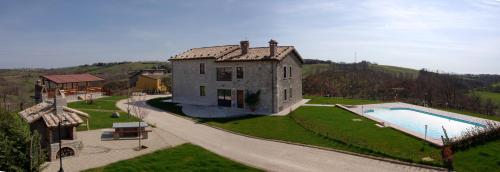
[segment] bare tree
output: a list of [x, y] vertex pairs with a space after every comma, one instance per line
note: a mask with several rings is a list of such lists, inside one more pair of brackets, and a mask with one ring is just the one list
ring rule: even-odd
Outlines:
[[147, 116], [148, 116], [149, 112], [145, 107], [144, 102], [145, 104], [145, 95], [143, 94], [135, 95], [133, 94], [131, 98], [131, 102], [132, 106], [130, 106], [130, 110], [135, 117], [139, 118], [138, 126], [139, 125], [138, 131], [139, 131], [138, 135], [139, 139], [139, 143], [138, 150], [142, 150], [143, 148], [142, 144], [141, 146], [142, 134], [143, 130], [141, 128], [141, 121], [142, 123]]

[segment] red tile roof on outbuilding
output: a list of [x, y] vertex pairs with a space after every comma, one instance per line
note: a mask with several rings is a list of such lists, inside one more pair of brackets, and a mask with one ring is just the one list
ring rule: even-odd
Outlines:
[[62, 83], [68, 83], [87, 82], [97, 81], [101, 81], [105, 80], [101, 78], [90, 74], [70, 74], [66, 75], [46, 75], [42, 76], [42, 77], [55, 83], [61, 84]]

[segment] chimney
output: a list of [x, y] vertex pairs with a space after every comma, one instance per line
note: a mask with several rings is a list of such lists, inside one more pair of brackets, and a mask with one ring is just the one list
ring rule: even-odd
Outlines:
[[277, 55], [278, 42], [274, 41], [276, 40], [271, 39], [269, 42], [270, 53], [270, 57]]
[[63, 93], [58, 89], [57, 89], [54, 96], [54, 104], [56, 111], [56, 115], [62, 115], [63, 113], [63, 109], [67, 104], [66, 99], [64, 93]]
[[245, 41], [240, 41], [240, 46], [242, 55], [246, 54], [247, 52], [248, 54], [249, 45], [249, 41], [247, 40], [243, 40]]

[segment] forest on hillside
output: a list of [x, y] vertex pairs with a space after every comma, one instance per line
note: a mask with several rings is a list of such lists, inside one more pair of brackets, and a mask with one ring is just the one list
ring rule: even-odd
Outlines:
[[418, 71], [416, 76], [408, 74], [408, 72], [389, 72], [374, 68], [372, 63], [364, 61], [357, 63], [335, 63], [330, 61], [312, 60], [307, 60], [306, 64], [323, 64], [323, 68], [317, 68], [303, 78], [303, 94], [312, 95], [337, 97], [360, 98], [393, 101], [401, 101], [421, 105], [442, 108], [453, 108], [459, 110], [485, 114], [488, 115], [498, 115], [499, 106], [490, 99], [483, 100], [472, 90], [486, 89], [495, 84], [500, 82], [500, 75], [463, 75], [433, 72], [423, 69]]

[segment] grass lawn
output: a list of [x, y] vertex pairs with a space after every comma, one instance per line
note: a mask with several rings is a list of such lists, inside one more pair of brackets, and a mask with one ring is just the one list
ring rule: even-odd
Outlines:
[[[111, 128], [114, 122], [127, 122], [138, 121], [138, 119], [133, 116], [128, 116], [127, 113], [120, 110], [115, 106], [116, 102], [127, 97], [123, 96], [109, 96], [111, 97], [106, 97], [94, 100], [94, 103], [88, 104], [83, 101], [68, 103], [68, 107], [76, 109], [84, 112], [90, 115], [89, 127], [91, 130], [105, 128]], [[111, 116], [113, 112], [119, 112], [121, 116], [118, 118], [112, 118]], [[79, 131], [87, 130], [86, 126], [81, 125], [76, 129]]]
[[499, 105], [500, 105], [500, 93], [497, 93], [485, 91], [474, 91], [474, 93], [478, 94], [481, 98], [482, 99], [484, 100], [482, 101], [487, 101], [485, 100], [490, 99], [495, 103]]
[[302, 98], [307, 99], [312, 99], [306, 104], [336, 104], [353, 105], [368, 104], [381, 103], [383, 102], [375, 100], [357, 99], [352, 99], [336, 97], [330, 97], [310, 96], [305, 96]]
[[125, 96], [109, 96], [111, 97], [107, 97], [96, 99], [95, 98], [94, 103], [90, 104], [88, 104], [84, 101], [80, 101], [76, 102], [68, 103], [68, 105], [70, 108], [81, 109], [85, 109], [104, 110], [119, 110], [116, 106], [116, 102], [122, 99], [124, 99], [127, 97]]
[[473, 171], [482, 172], [488, 171], [491, 172], [496, 171], [500, 171], [500, 138], [495, 141], [489, 142], [489, 143], [472, 148], [462, 151], [456, 152], [454, 156], [454, 170], [460, 171], [464, 171], [475, 172]]
[[[424, 141], [418, 139], [391, 128], [380, 128], [375, 126], [376, 122], [336, 107], [311, 107], [305, 106], [299, 108], [291, 114], [295, 121], [305, 128], [317, 132], [334, 140], [337, 140], [346, 144], [377, 152], [393, 158], [409, 161], [418, 162], [425, 157], [431, 157], [437, 165], [441, 164], [440, 150]], [[353, 121], [353, 119], [360, 119], [363, 121]]]
[[208, 151], [198, 146], [190, 144], [185, 144], [175, 147], [157, 151], [152, 153], [127, 160], [121, 161], [102, 167], [86, 170], [88, 172], [120, 172], [151, 171], [262, 171], [257, 169], [235, 162]]
[[487, 119], [498, 121], [500, 121], [500, 116], [483, 115], [483, 114], [474, 113], [466, 111], [463, 111], [455, 109], [446, 109], [438, 108], [441, 110], [457, 113], [471, 116]]

